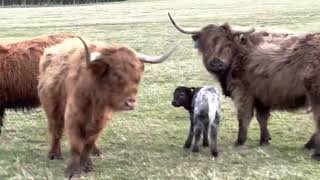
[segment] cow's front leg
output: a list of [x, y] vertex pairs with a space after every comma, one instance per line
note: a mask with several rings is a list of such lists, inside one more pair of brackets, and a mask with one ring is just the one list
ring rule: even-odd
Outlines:
[[241, 97], [240, 101], [238, 101], [237, 106], [237, 116], [239, 124], [238, 138], [236, 142], [235, 141], [235, 146], [239, 146], [244, 145], [245, 142], [247, 138], [247, 134], [248, 128], [252, 118], [253, 114], [253, 102], [251, 97]]
[[93, 135], [87, 138], [86, 141], [83, 151], [81, 155], [81, 163], [80, 161], [81, 166], [81, 170], [86, 173], [93, 171], [94, 171], [94, 165], [89, 154], [93, 152], [94, 148], [96, 148], [95, 142], [96, 142], [99, 136], [99, 133], [95, 134], [97, 135]]

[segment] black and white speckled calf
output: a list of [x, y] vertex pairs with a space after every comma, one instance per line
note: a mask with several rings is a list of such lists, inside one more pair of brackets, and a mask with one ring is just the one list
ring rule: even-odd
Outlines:
[[187, 87], [180, 86], [175, 89], [173, 97], [172, 105], [176, 107], [180, 107], [181, 106], [188, 110], [190, 114], [190, 119], [191, 123], [188, 137], [185, 143], [184, 148], [190, 148], [194, 138], [194, 143], [192, 148], [192, 152], [199, 152], [199, 141], [201, 137], [201, 134], [203, 134], [203, 146], [206, 147], [209, 145], [208, 136], [210, 137], [211, 144], [210, 148], [213, 156], [218, 156], [217, 143], [217, 137], [219, 124], [221, 117], [221, 95], [219, 91], [215, 88], [211, 86], [205, 86], [201, 88]]

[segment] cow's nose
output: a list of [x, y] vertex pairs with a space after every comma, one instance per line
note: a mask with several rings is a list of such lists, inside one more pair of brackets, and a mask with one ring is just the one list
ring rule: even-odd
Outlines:
[[136, 106], [136, 100], [132, 98], [128, 99], [127, 98], [126, 104], [128, 107], [133, 108]]
[[178, 102], [176, 101], [172, 101], [172, 106], [177, 107], [178, 106]]

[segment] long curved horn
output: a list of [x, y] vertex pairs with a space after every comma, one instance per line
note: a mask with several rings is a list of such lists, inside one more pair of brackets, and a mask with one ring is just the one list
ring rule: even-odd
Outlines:
[[186, 34], [196, 34], [200, 33], [201, 29], [197, 28], [183, 28], [179, 25], [175, 23], [175, 22], [171, 16], [169, 12], [168, 11], [168, 15], [172, 23], [178, 31], [179, 31]]
[[174, 51], [177, 50], [178, 46], [178, 45], [176, 46], [166, 53], [162, 55], [158, 56], [153, 56], [147, 55], [140, 53], [136, 52], [136, 56], [142, 61], [146, 63], [148, 63], [155, 64], [160, 63], [164, 61], [169, 58]]
[[246, 34], [250, 34], [254, 32], [255, 32], [255, 28], [252, 28], [246, 31], [234, 31], [233, 35], [234, 34], [235, 35]]
[[87, 45], [83, 39], [81, 37], [77, 36], [76, 36], [83, 44], [85, 51], [86, 62], [88, 66], [90, 63], [90, 54], [89, 49]]

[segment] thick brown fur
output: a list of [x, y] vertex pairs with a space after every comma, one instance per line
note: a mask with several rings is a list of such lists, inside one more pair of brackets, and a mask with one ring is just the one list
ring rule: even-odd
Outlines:
[[317, 129], [314, 135], [306, 145], [307, 148], [315, 148], [314, 158], [320, 159], [320, 72], [320, 34], [316, 33], [303, 35], [281, 34], [271, 34], [263, 32], [247, 34], [242, 34], [235, 33], [227, 24], [220, 26], [210, 25], [202, 29], [200, 33], [193, 35], [193, 39], [198, 42], [199, 50], [203, 56], [203, 62], [207, 66], [214, 57], [220, 59], [225, 63], [229, 65], [230, 69], [226, 79], [227, 88], [231, 92], [231, 96], [237, 108], [237, 114], [239, 122], [239, 131], [237, 145], [243, 145], [247, 136], [247, 130], [255, 108], [256, 114], [261, 130], [261, 136], [260, 143], [267, 143], [270, 137], [267, 127], [267, 122], [271, 110], [285, 110], [292, 111], [310, 104], [316, 121]]
[[40, 105], [37, 88], [38, 83], [39, 65], [39, 61], [44, 49], [45, 48], [50, 46], [61, 42], [65, 39], [73, 36], [65, 34], [58, 34], [54, 35], [46, 36], [39, 37], [29, 40], [6, 44], [0, 45], [0, 133], [1, 131], [2, 122], [4, 115], [5, 109], [9, 108], [17, 110], [24, 109], [28, 109], [36, 107]]
[[40, 65], [39, 88], [39, 94], [41, 102], [47, 116], [51, 138], [51, 148], [49, 154], [50, 159], [61, 158], [60, 142], [64, 129], [69, 139], [71, 150], [71, 158], [69, 162], [65, 173], [69, 178], [79, 173], [91, 171], [94, 167], [89, 154], [96, 146], [95, 144], [102, 131], [112, 118], [112, 114], [116, 111], [129, 110], [133, 109], [127, 105], [128, 100], [135, 101], [137, 97], [138, 86], [144, 70], [144, 65], [129, 48], [122, 46], [103, 46], [91, 44], [89, 46], [90, 52], [99, 52], [103, 54], [104, 58], [87, 64], [86, 61], [83, 45], [78, 38], [67, 40], [63, 43], [47, 49], [42, 57]]

